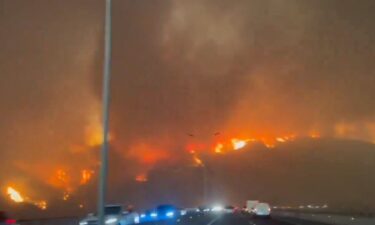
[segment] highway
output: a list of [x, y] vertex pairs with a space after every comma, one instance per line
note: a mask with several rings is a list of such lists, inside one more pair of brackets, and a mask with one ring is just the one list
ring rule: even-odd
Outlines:
[[258, 218], [238, 213], [208, 213], [204, 214], [198, 213], [193, 213], [195, 214], [186, 215], [175, 220], [170, 220], [142, 223], [148, 225], [328, 225], [326, 224], [317, 222], [307, 221], [296, 219], [281, 219], [273, 217], [269, 218]]

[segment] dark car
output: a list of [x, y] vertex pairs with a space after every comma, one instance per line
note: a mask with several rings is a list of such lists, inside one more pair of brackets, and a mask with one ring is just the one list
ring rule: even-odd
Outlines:
[[159, 220], [161, 220], [175, 218], [178, 216], [180, 216], [180, 211], [176, 206], [170, 205], [159, 205], [156, 209], [157, 216]]
[[140, 214], [139, 218], [140, 222], [147, 222], [154, 221], [158, 220], [158, 212], [157, 214], [156, 210], [146, 210], [145, 212]]

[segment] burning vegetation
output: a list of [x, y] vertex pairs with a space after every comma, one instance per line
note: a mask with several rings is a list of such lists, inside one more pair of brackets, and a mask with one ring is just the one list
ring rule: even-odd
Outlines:
[[26, 196], [24, 196], [18, 191], [14, 188], [10, 186], [8, 186], [6, 190], [6, 193], [9, 197], [9, 199], [16, 203], [26, 203], [31, 204], [37, 207], [42, 210], [46, 210], [47, 208], [47, 202], [44, 200], [34, 200]]

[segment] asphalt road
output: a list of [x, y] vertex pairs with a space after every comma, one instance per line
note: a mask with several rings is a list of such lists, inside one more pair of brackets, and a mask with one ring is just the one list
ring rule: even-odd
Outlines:
[[[279, 217], [275, 215], [268, 219], [262, 218], [256, 218], [249, 215], [242, 214], [210, 213], [200, 214], [202, 213], [195, 213], [178, 218], [155, 222], [140, 223], [139, 225], [328, 225], [326, 224], [317, 222], [302, 220], [297, 218], [285, 217]], [[54, 219], [35, 220], [23, 221], [19, 224], [23, 225], [79, 225], [79, 218], [56, 218]], [[373, 223], [365, 223], [368, 224], [375, 224]]]
[[296, 219], [280, 218], [273, 217], [269, 218], [258, 218], [248, 215], [237, 213], [227, 214], [229, 213], [205, 213], [207, 214], [193, 213], [195, 214], [186, 215], [175, 220], [162, 221], [154, 222], [142, 223], [145, 225], [326, 225], [326, 224], [315, 222], [300, 220]]

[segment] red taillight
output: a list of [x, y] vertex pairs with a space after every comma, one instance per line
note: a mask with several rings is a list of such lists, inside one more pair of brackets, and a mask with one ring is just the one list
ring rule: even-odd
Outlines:
[[16, 220], [12, 219], [7, 219], [6, 222], [7, 225], [10, 224], [15, 224], [16, 222]]

